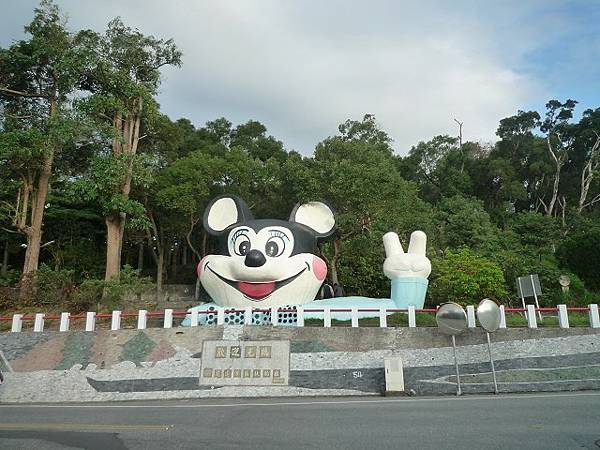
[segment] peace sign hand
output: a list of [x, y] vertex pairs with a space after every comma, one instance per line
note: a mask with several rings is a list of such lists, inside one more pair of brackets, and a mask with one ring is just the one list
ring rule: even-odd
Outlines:
[[388, 232], [383, 236], [383, 240], [386, 256], [383, 266], [384, 273], [388, 278], [393, 279], [403, 277], [418, 277], [427, 278], [431, 272], [431, 265], [430, 261], [426, 256], [426, 236], [424, 232], [420, 231], [414, 231], [411, 235], [409, 244], [408, 253], [404, 253], [401, 243], [397, 234], [393, 232]]

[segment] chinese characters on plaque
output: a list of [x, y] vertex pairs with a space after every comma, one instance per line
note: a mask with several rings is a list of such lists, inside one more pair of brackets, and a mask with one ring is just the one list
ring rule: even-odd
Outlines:
[[289, 380], [289, 341], [205, 341], [203, 345], [202, 358], [202, 364], [200, 376], [200, 385], [287, 385]]

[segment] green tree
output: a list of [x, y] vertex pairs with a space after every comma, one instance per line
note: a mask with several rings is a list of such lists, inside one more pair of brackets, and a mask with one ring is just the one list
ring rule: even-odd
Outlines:
[[6, 49], [0, 49], [0, 108], [3, 112], [2, 123], [3, 132], [0, 136], [0, 160], [10, 168], [20, 184], [14, 207], [14, 226], [28, 238], [22, 276], [22, 295], [28, 295], [29, 280], [38, 268], [45, 208], [55, 161], [65, 145], [73, 139], [78, 121], [73, 118], [70, 109], [72, 95], [81, 76], [80, 57], [82, 48], [78, 36], [68, 31], [58, 8], [51, 0], [42, 0], [39, 7], [34, 10], [34, 19], [25, 29], [30, 38], [15, 43]]
[[558, 250], [558, 257], [564, 264], [582, 279], [588, 288], [598, 291], [600, 291], [600, 274], [598, 270], [600, 266], [600, 227], [596, 226], [575, 233], [563, 241]]
[[[301, 162], [293, 157], [285, 169], [290, 185], [297, 189], [294, 197], [301, 201], [324, 200], [332, 206], [336, 213], [337, 231], [331, 243], [324, 247], [323, 256], [328, 260], [332, 282], [340, 282], [340, 272], [345, 275], [344, 283], [348, 292], [366, 293], [390, 288], [381, 270], [383, 259], [381, 237], [385, 232], [393, 230], [406, 237], [417, 228], [428, 230], [430, 226], [430, 209], [418, 196], [416, 186], [402, 178], [396, 168], [389, 137], [381, 130], [374, 128], [374, 118], [368, 114], [361, 122], [346, 121], [340, 128], [342, 135], [327, 138], [316, 146], [314, 157]], [[364, 285], [357, 273], [372, 264], [371, 274]], [[368, 288], [368, 282], [376, 279], [376, 287]], [[295, 173], [291, 172], [290, 167], [295, 167]]]
[[464, 247], [456, 251], [446, 251], [443, 256], [434, 258], [432, 262], [433, 271], [431, 276], [428, 297], [431, 304], [436, 305], [447, 301], [451, 301], [464, 305], [476, 304], [484, 298], [489, 298], [506, 301], [507, 293], [503, 273], [500, 267], [489, 259], [473, 254], [468, 248]]
[[438, 222], [440, 229], [440, 239], [442, 247], [458, 248], [464, 246], [474, 249], [480, 248], [497, 233], [497, 229], [491, 222], [489, 214], [485, 211], [483, 204], [480, 200], [472, 198], [466, 198], [458, 195], [449, 198], [445, 198], [439, 203]]
[[121, 254], [126, 217], [136, 205], [129, 201], [133, 180], [142, 128], [151, 126], [157, 107], [154, 97], [160, 84], [161, 68], [167, 65], [180, 66], [181, 54], [172, 40], [165, 40], [146, 35], [125, 25], [117, 18], [110, 22], [104, 36], [89, 30], [82, 36], [89, 50], [86, 60], [86, 77], [79, 87], [92, 93], [81, 106], [95, 118], [110, 140], [110, 152], [105, 153], [105, 165], [111, 169], [103, 173], [110, 178], [113, 172], [117, 177], [104, 183], [118, 187], [104, 205], [107, 234], [107, 250], [105, 280], [118, 278], [121, 265]]

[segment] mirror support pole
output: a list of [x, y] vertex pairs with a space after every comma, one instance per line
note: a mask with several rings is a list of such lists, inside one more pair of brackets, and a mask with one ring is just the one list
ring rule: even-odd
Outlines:
[[494, 394], [499, 394], [497, 383], [495, 368], [492, 353], [491, 346], [490, 333], [486, 331], [488, 350], [489, 354], [492, 373], [493, 378], [494, 390]]
[[457, 391], [456, 395], [459, 396], [462, 394], [459, 370], [456, 353], [456, 349], [455, 334], [450, 337], [452, 338], [452, 342], [454, 359], [456, 374], [457, 382]]

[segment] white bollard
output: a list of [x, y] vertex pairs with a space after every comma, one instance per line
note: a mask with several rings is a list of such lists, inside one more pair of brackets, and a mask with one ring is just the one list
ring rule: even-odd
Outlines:
[[85, 331], [93, 331], [95, 330], [95, 326], [96, 314], [95, 312], [87, 312], [86, 316], [86, 320]]
[[415, 306], [413, 305], [409, 305], [408, 308], [408, 319], [409, 327], [411, 328], [415, 328], [416, 326], [416, 317]]
[[44, 318], [45, 314], [43, 313], [38, 313], [35, 315], [34, 328], [33, 332], [43, 332], [44, 326]]
[[379, 322], [380, 322], [379, 326], [382, 328], [386, 328], [387, 326], [387, 317], [386, 308], [382, 307], [379, 310]]
[[278, 307], [272, 307], [270, 311], [271, 323], [272, 326], [277, 326], [278, 324]]
[[61, 314], [59, 330], [60, 332], [64, 332], [69, 331], [70, 321], [70, 313], [68, 312], [63, 312]]
[[120, 329], [121, 321], [121, 311], [117, 310], [112, 311], [111, 326], [111, 330], [115, 331]]
[[499, 306], [500, 312], [500, 321], [499, 328], [505, 329], [507, 328], [506, 323], [505, 307], [506, 306], [503, 305]]
[[305, 326], [304, 315], [304, 307], [302, 306], [298, 306], [296, 307], [297, 315], [297, 326], [299, 327], [303, 327]]
[[164, 323], [163, 327], [166, 328], [172, 328], [173, 324], [173, 309], [165, 309], [164, 312]]
[[598, 304], [590, 304], [589, 307], [589, 314], [590, 324], [591, 328], [600, 328], [600, 321]]
[[225, 323], [225, 311], [223, 307], [217, 307], [217, 325], [224, 325]]
[[137, 329], [146, 329], [147, 321], [147, 310], [139, 310], [138, 314], [138, 318]]
[[197, 309], [193, 309], [190, 313], [190, 326], [193, 327], [197, 327], [199, 324], [199, 314]]
[[252, 307], [245, 307], [244, 310], [244, 325], [252, 325]]
[[324, 327], [331, 327], [331, 308], [329, 307], [324, 307], [323, 316]]
[[357, 327], [359, 326], [358, 315], [358, 308], [356, 307], [352, 307], [351, 310], [351, 326], [353, 327]]
[[473, 305], [469, 305], [466, 307], [467, 317], [467, 324], [468, 328], [476, 328], [476, 325], [475, 310]]
[[537, 328], [537, 321], [535, 309], [535, 305], [529, 304], [527, 306], [527, 316], [528, 328]]
[[559, 304], [558, 306], [557, 304], [558, 311], [559, 327], [562, 328], [569, 328], [569, 319], [568, 315], [567, 306], [564, 304]]
[[13, 317], [12, 323], [11, 332], [21, 332], [22, 330], [22, 320], [23, 314], [14, 314]]

